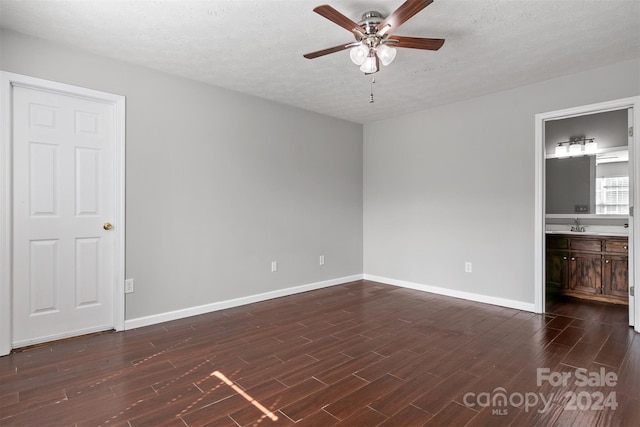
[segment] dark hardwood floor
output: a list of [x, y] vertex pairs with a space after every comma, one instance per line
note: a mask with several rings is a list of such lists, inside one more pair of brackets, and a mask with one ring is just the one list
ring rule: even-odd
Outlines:
[[330, 426], [482, 426], [573, 425], [632, 426], [640, 421], [640, 338], [627, 325], [627, 307], [567, 300], [549, 302], [546, 316], [430, 294], [366, 281], [360, 281], [129, 331], [98, 334], [31, 348], [0, 358], [0, 424], [4, 426]]

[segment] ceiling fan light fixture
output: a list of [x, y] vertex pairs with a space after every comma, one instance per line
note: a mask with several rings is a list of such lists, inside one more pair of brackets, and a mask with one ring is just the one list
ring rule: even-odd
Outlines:
[[358, 65], [362, 65], [365, 61], [367, 57], [369, 52], [367, 47], [362, 44], [354, 47], [350, 50], [350, 58], [354, 64]]
[[346, 43], [317, 51], [302, 55], [309, 60], [337, 52], [349, 49], [349, 55], [352, 62], [357, 65], [364, 74], [373, 74], [380, 71], [381, 66], [387, 66], [393, 61], [396, 55], [396, 48], [405, 48], [437, 51], [443, 44], [445, 39], [399, 36], [390, 34], [434, 1], [432, 0], [404, 0], [403, 4], [386, 17], [378, 11], [371, 10], [363, 14], [360, 22], [356, 22], [344, 15], [328, 4], [319, 5], [313, 9], [314, 12], [343, 28], [351, 33], [355, 38], [355, 42]]
[[372, 74], [377, 72], [379, 68], [378, 65], [378, 57], [374, 54], [376, 53], [373, 53], [368, 56], [367, 56], [365, 60], [362, 64], [360, 68], [361, 71], [365, 74]]
[[384, 66], [389, 65], [394, 59], [397, 53], [396, 49], [383, 44], [377, 48], [377, 54], [381, 61]]

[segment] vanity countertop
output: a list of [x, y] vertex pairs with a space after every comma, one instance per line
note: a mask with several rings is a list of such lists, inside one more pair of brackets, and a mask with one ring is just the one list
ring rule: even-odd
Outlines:
[[624, 237], [628, 237], [628, 228], [621, 226], [606, 226], [584, 225], [585, 232], [577, 232], [571, 231], [571, 225], [565, 225], [547, 224], [545, 228], [546, 234], [564, 234], [574, 236], [599, 236]]

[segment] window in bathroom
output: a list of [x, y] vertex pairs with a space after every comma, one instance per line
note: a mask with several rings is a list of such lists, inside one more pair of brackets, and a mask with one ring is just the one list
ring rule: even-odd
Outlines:
[[606, 177], [596, 178], [596, 214], [616, 214], [625, 215], [629, 213], [629, 176], [624, 176], [612, 177]]

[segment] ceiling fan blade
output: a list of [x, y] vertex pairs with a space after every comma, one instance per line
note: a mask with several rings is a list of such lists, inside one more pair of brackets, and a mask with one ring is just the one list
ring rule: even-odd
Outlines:
[[377, 32], [380, 33], [385, 34], [395, 30], [401, 25], [416, 14], [433, 2], [433, 0], [407, 0], [397, 9], [377, 26]]
[[327, 19], [344, 28], [353, 33], [356, 28], [360, 32], [362, 29], [357, 23], [348, 18], [338, 11], [332, 7], [328, 5], [320, 5], [313, 9], [313, 11], [319, 14]]
[[437, 50], [441, 48], [446, 39], [430, 38], [409, 37], [392, 35], [387, 38], [387, 40], [392, 42], [387, 44], [392, 47], [408, 48], [428, 50]]
[[329, 54], [344, 50], [359, 44], [358, 42], [353, 42], [321, 50], [305, 54], [303, 56], [308, 59], [312, 59]]

